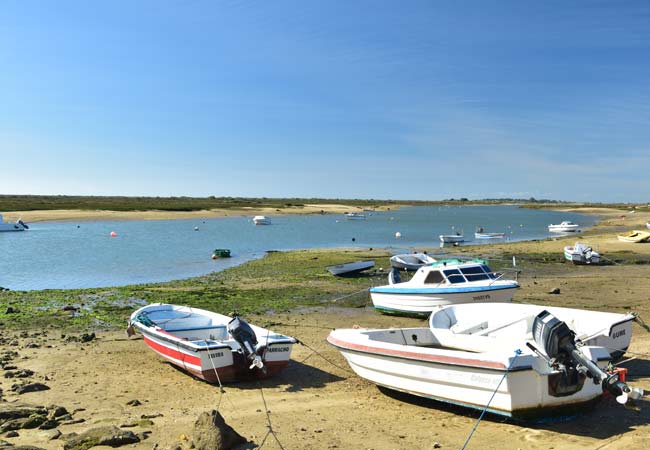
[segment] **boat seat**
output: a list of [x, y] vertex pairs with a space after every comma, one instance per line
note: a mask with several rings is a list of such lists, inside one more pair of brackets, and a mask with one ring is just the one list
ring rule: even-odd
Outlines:
[[500, 331], [517, 324], [521, 323], [524, 320], [528, 329], [532, 323], [534, 316], [526, 315], [527, 316], [522, 316], [515, 319], [511, 319], [494, 324], [487, 321], [484, 321], [467, 325], [463, 323], [457, 323], [449, 329], [455, 334], [462, 334], [482, 336], [487, 336], [498, 331]]
[[164, 330], [178, 335], [182, 334], [190, 340], [201, 340], [207, 338], [214, 340], [223, 340], [228, 339], [228, 333], [226, 325], [218, 325], [216, 326], [195, 327], [187, 328], [168, 328]]

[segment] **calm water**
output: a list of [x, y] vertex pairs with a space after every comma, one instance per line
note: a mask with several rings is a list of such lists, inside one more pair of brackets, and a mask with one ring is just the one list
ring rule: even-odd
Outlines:
[[[475, 228], [480, 225], [488, 232], [507, 232], [509, 240], [529, 240], [549, 237], [547, 224], [570, 220], [585, 226], [593, 225], [598, 218], [576, 214], [523, 209], [512, 206], [473, 206], [469, 207], [412, 207], [395, 211], [367, 213], [367, 220], [346, 220], [342, 215], [270, 216], [273, 223], [269, 226], [254, 226], [249, 217], [157, 221], [45, 222], [31, 224], [30, 231], [14, 233], [0, 233], [0, 286], [17, 290], [114, 286], [185, 278], [223, 269], [263, 255], [268, 250], [282, 250], [349, 246], [368, 247], [393, 247], [397, 250], [439, 246], [438, 235], [463, 230], [467, 239], [472, 239]], [[234, 258], [211, 260], [212, 250], [219, 247], [231, 249]], [[111, 231], [116, 231], [117, 237], [110, 238]], [[401, 232], [401, 238], [394, 237], [396, 232]]]

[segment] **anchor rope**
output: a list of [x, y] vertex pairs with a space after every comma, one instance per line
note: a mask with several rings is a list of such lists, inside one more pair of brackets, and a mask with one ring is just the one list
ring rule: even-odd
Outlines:
[[285, 450], [276, 433], [273, 427], [270, 416], [269, 412], [261, 384], [257, 381], [264, 406], [265, 416], [266, 414], [267, 424], [268, 430], [259, 447], [257, 447], [261, 449], [264, 445], [269, 435], [272, 435], [275, 440], [279, 446], [281, 450]]
[[500, 386], [505, 379], [513, 365], [518, 357], [523, 352], [519, 349], [515, 350], [515, 355], [510, 364], [506, 369], [503, 376], [500, 380], [498, 384], [492, 394], [489, 400], [483, 409], [479, 417], [470, 433], [467, 438], [461, 450], [465, 450], [471, 439], [474, 433], [486, 412], [489, 406]]
[[313, 352], [310, 354], [301, 361], [302, 362], [306, 361], [309, 358], [314, 354], [315, 354], [333, 366], [339, 369], [349, 373], [354, 374], [355, 373], [351, 370], [345, 367], [343, 367], [337, 364], [326, 357], [310, 346], [301, 341], [297, 339], [296, 338], [297, 343], [307, 348]]

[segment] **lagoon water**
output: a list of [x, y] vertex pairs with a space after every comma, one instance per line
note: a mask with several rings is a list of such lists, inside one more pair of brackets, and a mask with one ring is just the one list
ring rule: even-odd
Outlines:
[[[254, 226], [250, 217], [229, 217], [205, 219], [146, 221], [50, 222], [33, 223], [27, 232], [0, 233], [0, 286], [16, 290], [103, 287], [181, 279], [220, 270], [264, 255], [266, 251], [311, 248], [352, 247], [391, 247], [396, 253], [421, 247], [439, 247], [439, 234], [463, 231], [468, 245], [487, 242], [473, 239], [474, 229], [480, 225], [488, 232], [506, 232], [509, 240], [527, 240], [551, 237], [547, 230], [547, 224], [570, 220], [584, 227], [592, 225], [597, 221], [597, 217], [553, 211], [524, 209], [513, 206], [483, 206], [443, 207], [411, 207], [393, 211], [367, 213], [367, 220], [348, 220], [341, 214], [286, 216], [271, 216], [272, 226]], [[212, 260], [211, 253], [216, 248], [230, 248], [233, 258]], [[401, 238], [394, 237], [396, 232], [401, 233]], [[109, 237], [112, 230], [118, 236]]]

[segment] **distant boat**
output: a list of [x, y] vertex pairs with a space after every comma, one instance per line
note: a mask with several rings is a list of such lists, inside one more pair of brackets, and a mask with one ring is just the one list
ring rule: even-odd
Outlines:
[[566, 232], [574, 232], [578, 230], [579, 225], [574, 223], [570, 221], [564, 221], [559, 224], [552, 224], [548, 225], [548, 232], [559, 232], [561, 233]]
[[213, 254], [213, 258], [224, 258], [231, 257], [231, 251], [228, 249], [218, 248], [214, 250]]
[[650, 232], [639, 230], [634, 230], [618, 235], [618, 240], [625, 242], [639, 243], [643, 242], [647, 242], [650, 238]]
[[476, 239], [499, 239], [505, 237], [505, 232], [485, 232], [483, 228], [482, 227], [478, 227], [475, 232], [475, 235], [474, 235]]
[[361, 213], [355, 212], [347, 212], [343, 215], [347, 218], [345, 219], [358, 220], [364, 220], [366, 219], [366, 215]]
[[578, 242], [573, 246], [564, 246], [564, 253], [565, 259], [572, 262], [577, 265], [594, 264], [600, 264], [601, 255], [592, 248], [589, 244], [582, 242]]
[[431, 257], [425, 253], [414, 253], [410, 254], [403, 254], [395, 255], [390, 258], [391, 267], [402, 270], [415, 271], [424, 265], [436, 262], [436, 259]]
[[0, 232], [19, 231], [23, 231], [29, 229], [28, 225], [24, 223], [20, 218], [14, 223], [9, 223], [4, 221], [2, 214], [0, 214]]
[[257, 215], [259, 216], [254, 216], [252, 220], [255, 225], [269, 225], [271, 224], [271, 220], [265, 216], [263, 215]]
[[328, 266], [327, 269], [332, 275], [339, 276], [347, 276], [357, 274], [363, 271], [371, 268], [375, 265], [374, 261], [356, 261], [332, 266]]
[[439, 238], [442, 243], [457, 243], [464, 242], [464, 235], [458, 232], [454, 234], [440, 235]]

